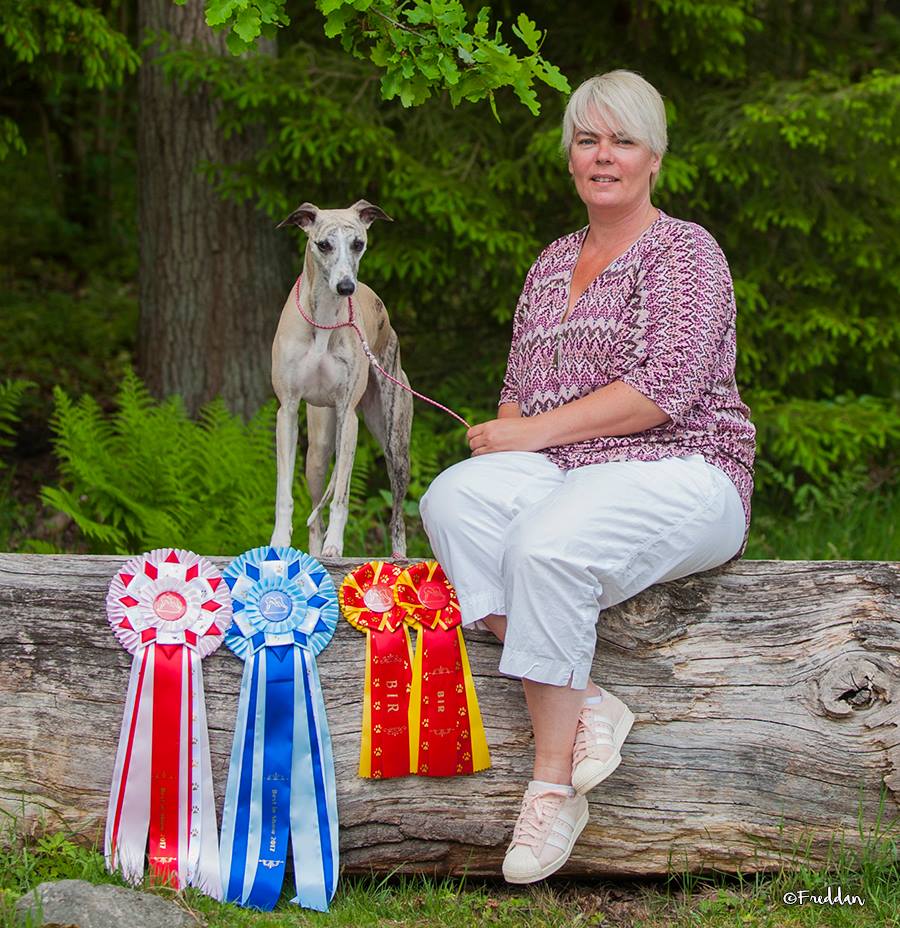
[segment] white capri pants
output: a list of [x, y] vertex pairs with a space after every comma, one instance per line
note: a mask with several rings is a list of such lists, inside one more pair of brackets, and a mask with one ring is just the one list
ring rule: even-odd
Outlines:
[[540, 453], [515, 451], [484, 454], [461, 461], [438, 475], [420, 501], [420, 514], [433, 551], [457, 591], [464, 625], [471, 625], [491, 613], [507, 616], [507, 628], [499, 670], [504, 674], [548, 684], [585, 688], [589, 680], [595, 647], [598, 612], [625, 600], [652, 585], [716, 567], [731, 559], [741, 547], [746, 517], [737, 491], [729, 477], [699, 454], [652, 461], [616, 461], [563, 470]]

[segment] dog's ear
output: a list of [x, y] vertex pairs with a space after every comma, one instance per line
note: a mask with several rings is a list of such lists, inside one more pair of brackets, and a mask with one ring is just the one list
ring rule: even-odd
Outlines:
[[305, 202], [275, 227], [281, 228], [287, 225], [294, 224], [307, 231], [315, 222], [318, 211], [318, 207], [308, 202]]
[[388, 221], [394, 221], [379, 207], [370, 203], [364, 199], [360, 199], [349, 208], [355, 211], [367, 229], [375, 219], [380, 219]]

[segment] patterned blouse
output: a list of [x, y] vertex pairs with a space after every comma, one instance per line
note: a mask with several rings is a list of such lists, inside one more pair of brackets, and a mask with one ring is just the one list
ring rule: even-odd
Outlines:
[[585, 395], [613, 381], [622, 380], [655, 402], [672, 421], [631, 435], [596, 438], [544, 449], [543, 453], [564, 470], [614, 460], [652, 460], [699, 453], [729, 476], [740, 494], [746, 517], [745, 536], [735, 559], [745, 552], [749, 531], [756, 431], [735, 382], [736, 312], [732, 282], [726, 259], [713, 237], [701, 226], [660, 213], [656, 221], [624, 252], [588, 285], [563, 324], [571, 280], [588, 227], [560, 238], [545, 248], [529, 271], [515, 313], [511, 348], [499, 403], [518, 403], [524, 417], [542, 413]]

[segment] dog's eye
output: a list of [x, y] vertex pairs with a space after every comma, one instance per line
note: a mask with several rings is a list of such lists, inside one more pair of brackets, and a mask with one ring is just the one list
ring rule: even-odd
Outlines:
[[333, 247], [331, 243], [326, 240], [318, 241], [315, 243], [317, 247], [320, 251], [324, 253], [328, 253], [332, 251]]
[[364, 242], [359, 239], [354, 239], [351, 245], [351, 249], [355, 252], [361, 252], [364, 246]]

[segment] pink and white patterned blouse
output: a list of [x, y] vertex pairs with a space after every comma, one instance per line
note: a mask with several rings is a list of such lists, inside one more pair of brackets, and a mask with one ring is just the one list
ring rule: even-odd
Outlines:
[[750, 410], [740, 399], [735, 379], [736, 311], [732, 280], [725, 256], [712, 236], [699, 225], [660, 213], [656, 221], [624, 252], [588, 285], [565, 322], [560, 323], [568, 304], [569, 287], [588, 227], [562, 237], [545, 248], [529, 271], [514, 315], [512, 343], [499, 403], [518, 403], [524, 417], [543, 413], [620, 379], [648, 397], [670, 416], [670, 422], [633, 434], [592, 439], [548, 448], [542, 452], [564, 470], [614, 460], [652, 460], [699, 453], [729, 476], [741, 496], [747, 525], [738, 558], [745, 550], [749, 531], [756, 430], [749, 418]]

